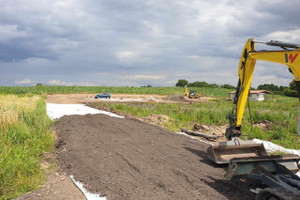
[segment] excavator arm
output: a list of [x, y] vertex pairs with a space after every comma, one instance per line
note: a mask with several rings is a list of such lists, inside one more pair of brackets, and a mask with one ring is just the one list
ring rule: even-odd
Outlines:
[[[290, 70], [293, 74], [295, 79], [299, 98], [300, 100], [300, 45], [280, 42], [271, 40], [267, 42], [257, 42], [251, 38], [246, 41], [240, 60], [238, 71], [238, 75], [239, 79], [234, 99], [234, 107], [231, 115], [228, 116], [229, 122], [229, 127], [226, 131], [226, 137], [230, 140], [234, 137], [239, 137], [241, 134], [241, 126], [245, 108], [247, 101], [250, 87], [255, 66], [256, 60], [260, 60], [278, 63], [287, 65]], [[264, 43], [271, 46], [278, 46], [284, 49], [280, 51], [255, 51], [255, 43]]]
[[[269, 187], [261, 189], [255, 199], [261, 200], [264, 199], [281, 199], [285, 200], [294, 199], [300, 199], [300, 178], [294, 174], [300, 169], [298, 165], [300, 157], [295, 155], [269, 155], [264, 147], [263, 143], [257, 143], [247, 140], [242, 140], [238, 137], [241, 135], [241, 125], [251, 83], [256, 60], [261, 60], [283, 64], [287, 65], [290, 70], [294, 75], [299, 98], [300, 99], [299, 89], [300, 83], [300, 45], [279, 42], [277, 41], [262, 42], [268, 45], [280, 47], [284, 49], [280, 51], [255, 51], [255, 45], [256, 41], [252, 39], [248, 39], [242, 53], [239, 65], [238, 73], [239, 79], [235, 96], [232, 114], [228, 116], [230, 125], [225, 134], [228, 140], [220, 142], [216, 145], [210, 145], [207, 150], [208, 157], [214, 162], [218, 164], [229, 164], [225, 177], [230, 180], [234, 177], [238, 177], [245, 176], [259, 180]], [[287, 180], [281, 177], [288, 177], [292, 179]]]

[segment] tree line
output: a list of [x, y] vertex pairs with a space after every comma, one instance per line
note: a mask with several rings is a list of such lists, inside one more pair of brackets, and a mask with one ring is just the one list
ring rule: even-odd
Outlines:
[[[289, 86], [279, 86], [272, 83], [270, 84], [262, 84], [257, 87], [257, 90], [267, 90], [273, 92], [273, 93], [282, 95], [294, 97], [298, 97], [298, 95], [296, 89], [296, 84], [294, 79], [292, 82], [290, 82]], [[197, 87], [216, 88], [221, 88], [232, 89], [232, 90], [236, 89], [236, 87], [229, 84], [220, 85], [214, 84], [210, 84], [204, 81], [198, 81], [189, 83], [187, 80], [183, 79], [179, 79], [177, 83], [176, 82], [176, 87]], [[256, 88], [252, 88], [250, 89], [254, 89]]]

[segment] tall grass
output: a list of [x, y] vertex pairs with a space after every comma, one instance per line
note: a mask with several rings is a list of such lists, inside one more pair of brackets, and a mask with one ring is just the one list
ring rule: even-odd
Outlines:
[[[97, 93], [108, 92], [115, 93], [138, 94], [155, 94], [166, 95], [177, 94], [182, 95], [184, 92], [184, 88], [180, 87], [141, 87], [143, 88], [137, 87], [108, 87], [98, 86], [100, 87], [92, 86], [94, 87], [88, 86], [33, 86], [31, 87], [0, 87], [0, 94], [26, 94], [30, 93], [35, 94], [50, 94], [61, 93], [59, 94], [66, 93]], [[226, 97], [231, 90], [219, 88], [188, 88], [196, 90], [199, 93], [203, 94], [207, 96], [221, 96]]]
[[52, 124], [51, 120], [47, 116], [45, 106], [45, 101], [39, 96], [28, 96], [20, 97], [13, 95], [0, 95], [0, 199], [11, 199], [36, 188], [41, 182], [43, 180], [44, 174], [40, 167], [42, 156], [45, 152], [52, 150], [54, 142], [54, 135], [49, 131]]

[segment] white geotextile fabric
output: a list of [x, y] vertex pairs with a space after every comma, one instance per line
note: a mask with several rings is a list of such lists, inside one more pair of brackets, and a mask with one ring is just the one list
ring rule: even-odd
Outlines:
[[277, 145], [271, 142], [258, 139], [255, 139], [251, 140], [257, 143], [263, 143], [264, 146], [267, 152], [276, 152], [278, 151], [283, 152], [289, 154], [294, 154], [300, 156], [300, 150], [290, 149], [286, 149], [283, 147], [279, 145]]
[[73, 176], [74, 175], [70, 175], [70, 177], [73, 182], [82, 192], [86, 198], [88, 200], [106, 200], [106, 197], [100, 197], [100, 195], [99, 194], [95, 194], [91, 193], [85, 189], [82, 183], [75, 180]]
[[83, 104], [63, 104], [47, 103], [47, 113], [48, 115], [52, 120], [57, 119], [65, 115], [77, 115], [96, 114], [104, 114], [112, 117], [123, 118], [125, 117], [123, 116], [117, 115], [113, 113], [101, 110], [98, 110], [87, 106]]

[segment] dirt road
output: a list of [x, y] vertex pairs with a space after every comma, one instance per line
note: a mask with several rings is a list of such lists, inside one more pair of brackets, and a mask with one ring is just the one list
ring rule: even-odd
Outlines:
[[253, 187], [251, 182], [242, 182], [237, 180], [230, 182], [224, 179], [224, 169], [214, 165], [208, 159], [206, 155], [206, 145], [198, 141], [189, 138], [143, 122], [133, 119], [120, 119], [102, 115], [87, 115], [85, 116], [64, 116], [54, 127], [57, 132], [58, 137], [56, 145], [57, 149], [57, 157], [63, 170], [70, 175], [74, 175], [75, 179], [85, 183], [86, 188], [93, 192], [99, 192], [109, 200], [114, 199], [205, 199], [254, 199], [254, 195], [248, 190]]
[[153, 94], [149, 95], [135, 94], [111, 94], [111, 98], [109, 99], [94, 99], [94, 98], [96, 94], [82, 93], [78, 93], [74, 94], [55, 94], [47, 95], [47, 103], [73, 104], [83, 103], [100, 102], [114, 103], [119, 102], [145, 102], [168, 103], [193, 103], [209, 101], [210, 100], [214, 98], [212, 97], [202, 97], [198, 99], [188, 99], [188, 98], [181, 95], [159, 95]]

